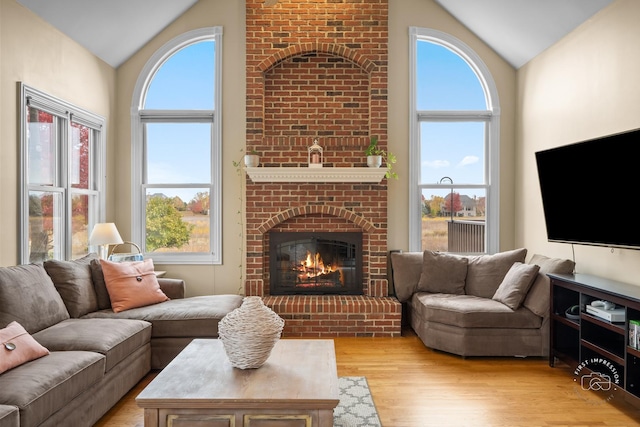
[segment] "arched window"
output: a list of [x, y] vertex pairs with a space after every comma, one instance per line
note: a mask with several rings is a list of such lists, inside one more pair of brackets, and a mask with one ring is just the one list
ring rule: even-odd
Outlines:
[[157, 263], [221, 263], [221, 150], [220, 107], [222, 31], [220, 27], [196, 30], [182, 35], [170, 41], [153, 55], [140, 74], [134, 93], [132, 111], [132, 231], [134, 241], [139, 242], [145, 254], [151, 255]]
[[498, 251], [499, 171], [499, 106], [496, 87], [487, 68], [479, 57], [466, 45], [450, 35], [433, 30], [411, 27], [410, 32], [411, 47], [410, 64], [411, 81], [410, 106], [411, 115], [410, 178], [410, 250], [418, 251], [427, 250], [467, 253], [493, 253]]

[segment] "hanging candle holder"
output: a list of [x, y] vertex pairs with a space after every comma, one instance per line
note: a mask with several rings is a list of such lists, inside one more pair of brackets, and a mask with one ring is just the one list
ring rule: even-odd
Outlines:
[[313, 168], [318, 168], [323, 167], [323, 151], [322, 147], [318, 143], [317, 137], [313, 142], [313, 143], [308, 149], [308, 167]]

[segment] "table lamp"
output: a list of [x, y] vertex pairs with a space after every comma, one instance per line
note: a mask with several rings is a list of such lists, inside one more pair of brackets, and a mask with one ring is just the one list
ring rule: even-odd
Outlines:
[[92, 231], [89, 240], [89, 245], [99, 245], [99, 257], [106, 260], [108, 256], [108, 246], [111, 244], [120, 244], [124, 243], [114, 223], [96, 223]]

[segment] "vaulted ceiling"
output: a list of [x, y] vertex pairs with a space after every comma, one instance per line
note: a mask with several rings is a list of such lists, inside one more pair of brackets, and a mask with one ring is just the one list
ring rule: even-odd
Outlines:
[[[113, 67], [119, 66], [163, 29], [195, 4], [197, 0], [16, 0], [102, 59]], [[455, 17], [517, 69], [580, 25], [615, 0], [434, 0]], [[214, 0], [219, 1], [243, 1], [239, 0]]]

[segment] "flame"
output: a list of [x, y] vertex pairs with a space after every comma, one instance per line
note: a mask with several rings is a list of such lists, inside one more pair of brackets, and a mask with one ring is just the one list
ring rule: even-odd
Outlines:
[[[340, 270], [331, 264], [325, 265], [319, 253], [315, 253], [315, 257], [310, 251], [307, 251], [305, 260], [301, 261], [298, 270], [300, 272], [299, 277], [303, 279], [313, 278], [335, 272]], [[342, 275], [340, 272], [340, 281], [342, 281]]]

